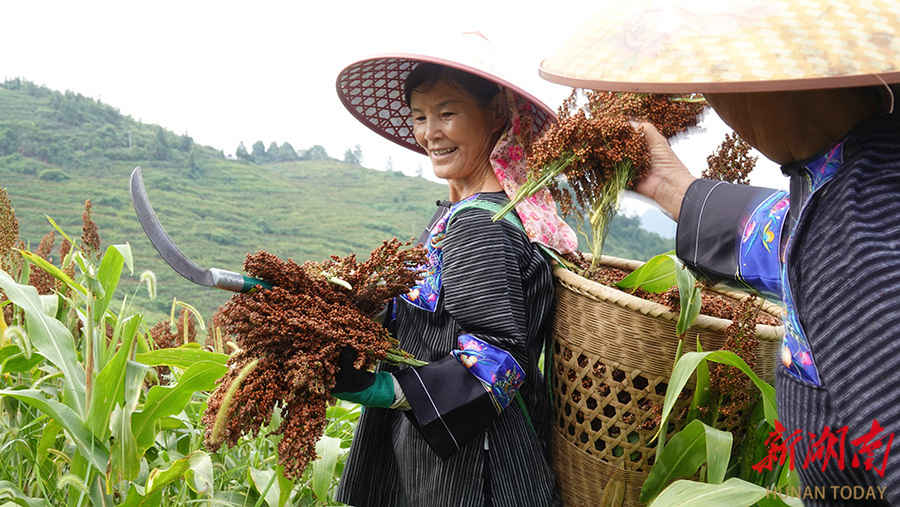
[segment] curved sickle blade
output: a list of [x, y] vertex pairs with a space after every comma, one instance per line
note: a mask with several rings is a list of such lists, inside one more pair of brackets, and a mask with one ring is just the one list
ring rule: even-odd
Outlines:
[[130, 193], [137, 216], [146, 234], [155, 248], [168, 265], [185, 278], [200, 285], [214, 287], [216, 285], [210, 270], [201, 267], [189, 259], [177, 246], [164, 229], [150, 203], [144, 186], [140, 167], [138, 165], [132, 173], [130, 181]]

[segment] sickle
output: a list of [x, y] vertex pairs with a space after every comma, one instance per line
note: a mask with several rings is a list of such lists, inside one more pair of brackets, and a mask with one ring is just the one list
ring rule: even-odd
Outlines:
[[168, 265], [185, 278], [197, 284], [210, 287], [215, 287], [225, 290], [245, 293], [252, 292], [259, 286], [269, 290], [272, 286], [267, 282], [230, 271], [213, 268], [203, 268], [192, 261], [180, 250], [164, 229], [150, 203], [142, 179], [141, 169], [138, 165], [132, 173], [130, 181], [130, 191], [133, 204], [138, 218], [146, 234], [155, 248]]

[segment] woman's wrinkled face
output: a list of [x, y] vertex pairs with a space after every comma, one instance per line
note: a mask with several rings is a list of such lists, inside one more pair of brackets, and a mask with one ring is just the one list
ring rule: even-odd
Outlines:
[[479, 105], [474, 97], [453, 84], [445, 81], [438, 81], [422, 92], [413, 91], [410, 96], [413, 131], [417, 143], [425, 149], [432, 163], [435, 176], [464, 187], [482, 180], [487, 171], [492, 171], [489, 158], [499, 132], [507, 122], [505, 116], [495, 112], [493, 107], [486, 108]]

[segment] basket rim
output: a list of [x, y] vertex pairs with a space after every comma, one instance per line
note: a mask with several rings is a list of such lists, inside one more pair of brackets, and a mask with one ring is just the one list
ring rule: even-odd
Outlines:
[[[671, 312], [667, 306], [641, 298], [615, 288], [607, 286], [583, 277], [563, 267], [556, 267], [553, 271], [554, 277], [563, 285], [594, 300], [609, 302], [647, 315], [677, 322], [680, 314]], [[713, 331], [721, 331], [731, 324], [731, 320], [700, 314], [691, 327]], [[600, 265], [631, 271], [644, 264], [640, 261], [604, 255], [600, 259]], [[761, 340], [774, 341], [781, 340], [783, 336], [783, 326], [756, 324], [756, 337]], [[731, 288], [715, 287], [708, 289], [740, 302], [755, 295]], [[781, 320], [783, 312], [781, 307], [763, 298], [762, 311]], [[583, 254], [588, 261], [592, 259], [591, 254]]]

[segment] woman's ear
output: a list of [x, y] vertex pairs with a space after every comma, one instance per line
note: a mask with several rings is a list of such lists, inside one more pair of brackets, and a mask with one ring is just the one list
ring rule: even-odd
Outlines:
[[503, 91], [499, 91], [493, 98], [489, 107], [492, 120], [492, 130], [495, 133], [503, 129], [507, 124], [509, 116], [509, 110], [506, 95]]

